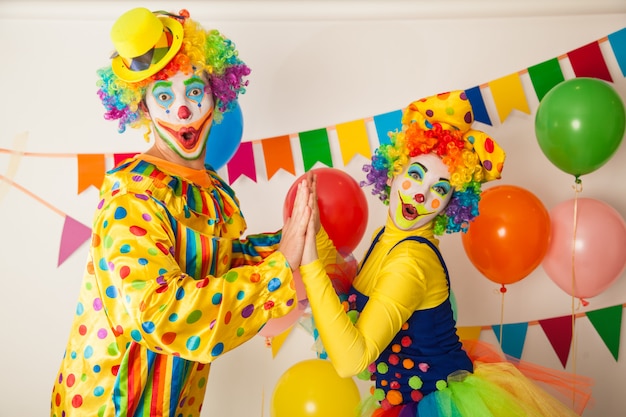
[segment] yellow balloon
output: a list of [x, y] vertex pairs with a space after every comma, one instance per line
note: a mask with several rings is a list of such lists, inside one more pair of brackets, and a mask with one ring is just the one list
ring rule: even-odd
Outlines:
[[357, 386], [352, 378], [342, 378], [336, 372], [333, 366], [329, 361], [320, 359], [310, 359], [295, 364], [284, 373], [276, 384], [271, 401], [271, 417], [354, 417], [360, 401], [360, 394]]

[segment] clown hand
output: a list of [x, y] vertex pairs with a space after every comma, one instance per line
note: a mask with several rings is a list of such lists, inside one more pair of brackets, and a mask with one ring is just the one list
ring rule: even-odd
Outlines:
[[304, 179], [298, 186], [297, 192], [291, 214], [286, 220], [282, 230], [282, 235], [280, 244], [278, 249], [285, 257], [292, 270], [295, 271], [300, 265], [305, 244], [305, 237], [311, 218], [311, 210], [309, 202], [311, 195], [308, 182]]

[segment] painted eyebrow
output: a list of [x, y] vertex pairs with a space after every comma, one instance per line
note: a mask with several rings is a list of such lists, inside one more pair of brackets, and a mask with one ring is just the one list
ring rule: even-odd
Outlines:
[[193, 83], [198, 82], [202, 84], [204, 84], [204, 82], [200, 77], [194, 76], [187, 80], [186, 80], [183, 82], [185, 86], [187, 86]]
[[154, 87], [153, 90], [159, 87], [170, 87], [172, 86], [172, 82], [168, 81], [159, 81], [157, 82], [156, 82]]
[[412, 166], [417, 165], [421, 167], [424, 171], [424, 172], [428, 172], [428, 171], [427, 167], [422, 164], [419, 162], [415, 162], [410, 165]]

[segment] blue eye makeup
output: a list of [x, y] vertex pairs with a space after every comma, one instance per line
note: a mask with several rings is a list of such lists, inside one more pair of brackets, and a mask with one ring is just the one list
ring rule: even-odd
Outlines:
[[184, 82], [186, 89], [186, 94], [187, 98], [199, 104], [200, 104], [204, 97], [205, 93], [205, 84], [200, 78], [196, 77], [192, 77]]
[[420, 181], [424, 178], [425, 174], [427, 171], [426, 167], [419, 163], [414, 163], [409, 166], [409, 167], [407, 171], [407, 175], [412, 178]]
[[152, 91], [152, 94], [155, 99], [157, 104], [164, 108], [169, 108], [172, 104], [174, 100], [174, 95], [172, 89], [172, 83], [170, 82], [163, 81], [155, 84], [155, 85]]
[[445, 196], [451, 191], [451, 187], [450, 183], [446, 180], [445, 181], [441, 181], [433, 185], [432, 189], [438, 194], [443, 197], [444, 196]]

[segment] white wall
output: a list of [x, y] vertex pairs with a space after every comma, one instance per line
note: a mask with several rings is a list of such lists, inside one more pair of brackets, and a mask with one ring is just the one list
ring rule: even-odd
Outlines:
[[[443, 91], [469, 88], [527, 68], [601, 38], [626, 26], [626, 5], [621, 1], [504, 2], [500, 1], [399, 1], [287, 2], [244, 1], [190, 2], [32, 2], [0, 1], [1, 76], [0, 149], [16, 149], [15, 137], [27, 135], [24, 151], [36, 154], [21, 157], [12, 180], [36, 196], [0, 181], [0, 333], [0, 416], [42, 416], [48, 413], [50, 391], [67, 338], [87, 252], [86, 244], [60, 266], [56, 266], [64, 213], [89, 226], [98, 193], [93, 188], [77, 196], [76, 153], [117, 153], [143, 150], [147, 145], [136, 131], [118, 135], [112, 123], [105, 122], [95, 91], [95, 69], [105, 64], [111, 48], [107, 33], [118, 14], [138, 5], [175, 11], [184, 6], [207, 27], [219, 28], [236, 42], [243, 58], [253, 69], [249, 91], [240, 101], [245, 121], [244, 140], [248, 141], [319, 128], [399, 109], [416, 99]], [[458, 235], [441, 239], [457, 299], [460, 326], [483, 325], [529, 321], [572, 314], [571, 297], [556, 287], [540, 267], [524, 280], [509, 287], [502, 316], [498, 285], [484, 278], [468, 261]], [[311, 349], [313, 339], [301, 328], [296, 328], [274, 359], [261, 336], [214, 362], [203, 416], [268, 416], [272, 390], [281, 374], [292, 364], [315, 356]], [[501, 125], [492, 109], [493, 127], [484, 127], [509, 153], [502, 183], [522, 186], [540, 198], [548, 210], [573, 196], [573, 178], [554, 167], [542, 154], [534, 137], [534, 96], [530, 90], [532, 115], [515, 112]], [[625, 415], [626, 343], [622, 343], [619, 361], [615, 361], [587, 319], [577, 320], [577, 345], [570, 355], [569, 370], [596, 378], [595, 405], [584, 417], [605, 417]], [[283, 198], [296, 177], [282, 171], [269, 181], [260, 168], [257, 184], [244, 177], [234, 183], [252, 232], [274, 230], [281, 226]], [[583, 196], [605, 201], [626, 216], [626, 145], [622, 145], [610, 161], [595, 172], [583, 177]], [[522, 358], [559, 369], [560, 362], [539, 326], [530, 326]], [[609, 290], [589, 300], [590, 304], [577, 313], [626, 303], [626, 277], [624, 273]], [[366, 248], [368, 235], [384, 220], [384, 208], [368, 195], [370, 216], [365, 240], [354, 252], [360, 258]], [[626, 81], [609, 58], [615, 89], [626, 100]], [[344, 167], [338, 158], [336, 166], [360, 179], [361, 158]], [[8, 154], [0, 152], [0, 174], [8, 176], [14, 166]], [[496, 341], [492, 333], [483, 330], [482, 339]], [[303, 173], [302, 161], [296, 158], [297, 176]]]

